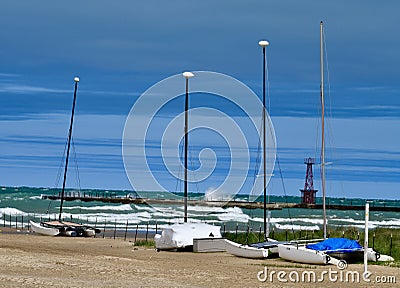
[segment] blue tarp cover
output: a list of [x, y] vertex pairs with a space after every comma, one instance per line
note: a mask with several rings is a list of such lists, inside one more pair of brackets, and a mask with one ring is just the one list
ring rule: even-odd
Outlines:
[[362, 249], [362, 247], [356, 240], [352, 240], [345, 238], [330, 238], [321, 242], [307, 245], [306, 248], [307, 248], [320, 251], [333, 252], [346, 252], [360, 250]]

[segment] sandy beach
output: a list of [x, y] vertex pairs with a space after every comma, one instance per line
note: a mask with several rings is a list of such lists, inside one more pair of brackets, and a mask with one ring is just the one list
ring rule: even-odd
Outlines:
[[[369, 284], [361, 279], [359, 283], [347, 283], [344, 275], [341, 282], [339, 268], [332, 266], [316, 266], [291, 263], [278, 259], [256, 260], [238, 258], [225, 253], [157, 252], [153, 249], [134, 247], [133, 242], [120, 239], [48, 237], [23, 233], [3, 233], [0, 233], [0, 287], [7, 287], [322, 287], [399, 287], [392, 283], [376, 283], [383, 280], [393, 282], [393, 275], [400, 282], [400, 269], [396, 268], [374, 265], [369, 265], [371, 273]], [[328, 273], [325, 277], [323, 283], [300, 281], [303, 271], [315, 271], [318, 279], [323, 271], [329, 271], [329, 267], [333, 271], [332, 278], [338, 277], [336, 281], [329, 280]], [[350, 264], [345, 271], [356, 271], [362, 274], [363, 265]], [[297, 274], [300, 278], [299, 283], [294, 283]], [[282, 277], [283, 282], [276, 277], [279, 272]], [[267, 279], [263, 282], [258, 279], [264, 280], [265, 275]]]

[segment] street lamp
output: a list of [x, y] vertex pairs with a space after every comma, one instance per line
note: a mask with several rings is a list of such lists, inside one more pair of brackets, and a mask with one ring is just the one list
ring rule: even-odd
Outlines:
[[263, 184], [264, 216], [264, 237], [267, 238], [267, 213], [266, 208], [267, 196], [267, 183], [266, 179], [267, 175], [266, 166], [266, 103], [265, 99], [266, 97], [265, 93], [266, 89], [266, 47], [269, 46], [269, 42], [265, 40], [261, 40], [258, 44], [262, 47], [263, 55], [263, 112], [262, 116], [263, 126], [263, 169], [264, 175], [263, 180]]
[[184, 221], [186, 224], [187, 220], [187, 204], [188, 198], [187, 200], [188, 188], [188, 180], [187, 176], [188, 168], [187, 162], [188, 146], [188, 119], [189, 91], [188, 93], [189, 79], [195, 76], [194, 75], [194, 74], [190, 72], [186, 72], [182, 73], [182, 75], [186, 80], [186, 86], [185, 107], [185, 119], [184, 130], [185, 148], [184, 169], [185, 167], [184, 178]]

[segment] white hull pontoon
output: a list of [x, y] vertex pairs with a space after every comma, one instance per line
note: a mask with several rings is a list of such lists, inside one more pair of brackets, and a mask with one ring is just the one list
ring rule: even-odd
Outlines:
[[328, 264], [331, 257], [324, 252], [319, 251], [306, 248], [304, 245], [288, 244], [290, 245], [278, 244], [279, 257], [286, 260], [294, 262], [310, 264]]
[[246, 258], [261, 259], [267, 258], [269, 254], [269, 249], [251, 247], [251, 246], [240, 244], [229, 240], [225, 240], [226, 249], [227, 253], [240, 257]]
[[51, 236], [55, 236], [60, 234], [60, 233], [59, 229], [52, 227], [45, 226], [40, 223], [32, 222], [34, 221], [29, 221], [30, 223], [31, 230], [36, 233], [42, 235]]
[[100, 232], [100, 230], [90, 227], [71, 222], [57, 221], [53, 221], [37, 223], [33, 221], [30, 221], [31, 229], [34, 232], [43, 235], [52, 236], [56, 236], [58, 235], [63, 236], [67, 236], [71, 237], [76, 236], [91, 237], [95, 236], [95, 234]]
[[[350, 252], [341, 252], [323, 251], [315, 250], [307, 248], [303, 245], [291, 244], [285, 245], [280, 243], [278, 246], [279, 253], [279, 257], [286, 260], [294, 262], [309, 264], [332, 264], [337, 265], [338, 261], [344, 260], [347, 262], [361, 261], [364, 251], [363, 249], [358, 251]], [[387, 255], [381, 255], [377, 252], [372, 249], [373, 248], [368, 248], [367, 253], [367, 257], [368, 261], [374, 262], [381, 261], [394, 261], [393, 258]]]

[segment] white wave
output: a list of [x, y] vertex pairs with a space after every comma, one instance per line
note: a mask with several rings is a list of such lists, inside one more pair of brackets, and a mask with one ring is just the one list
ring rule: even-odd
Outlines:
[[[171, 223], [169, 224], [164, 224], [158, 225], [158, 228], [162, 229], [163, 228], [167, 228], [169, 225], [183, 223], [183, 219], [181, 218], [176, 218], [174, 219], [168, 219], [168, 223]], [[205, 222], [200, 219], [190, 219], [189, 223], [203, 223]], [[212, 224], [212, 223], [207, 222], [207, 223]]]
[[[323, 224], [323, 220], [322, 219], [298, 218], [287, 218], [271, 217], [270, 219], [270, 223], [295, 222], [301, 222], [314, 224], [321, 225]], [[251, 220], [255, 222], [260, 222], [262, 223], [264, 221], [263, 218], [255, 217], [257, 218], [252, 218]]]
[[153, 216], [153, 218], [158, 219], [163, 217], [167, 217], [171, 218], [175, 217], [179, 217], [183, 218], [184, 213], [182, 212], [173, 211], [175, 212], [170, 211], [172, 212], [156, 212], [152, 214]]
[[42, 199], [42, 197], [38, 195], [36, 196], [32, 196], [28, 198], [32, 200]]
[[[116, 220], [117, 221], [122, 220], [126, 221], [127, 220], [139, 220], [145, 222], [147, 222], [152, 219], [152, 215], [149, 213], [145, 211], [136, 213], [113, 214], [105, 213], [83, 214], [72, 214], [72, 218], [76, 219], [77, 218], [85, 220], [89, 217], [95, 219], [96, 217], [99, 219], [103, 219], [107, 221], [107, 222]], [[71, 214], [65, 213], [66, 217], [70, 217], [71, 215]]]
[[316, 231], [320, 230], [319, 226], [316, 225], [312, 226], [298, 225], [284, 224], [282, 225], [278, 223], [275, 223], [274, 225], [277, 229], [286, 230], [295, 230], [300, 231], [298, 230], [307, 231]]
[[88, 207], [82, 206], [66, 206], [62, 208], [65, 210], [73, 210], [75, 209], [92, 211], [95, 210], [105, 211], [103, 210], [122, 211], [131, 211], [133, 210], [130, 204], [122, 204], [124, 205], [112, 206], [113, 205], [97, 206]]
[[29, 214], [16, 208], [7, 207], [5, 208], [0, 208], [0, 216], [4, 215], [2, 214], [11, 215], [17, 215], [24, 216]]
[[223, 201], [232, 200], [235, 195], [229, 192], [227, 192], [221, 189], [213, 187], [209, 187], [205, 192], [204, 199], [207, 201]]
[[224, 213], [218, 214], [216, 216], [219, 220], [224, 221], [229, 221], [242, 222], [246, 223], [249, 221], [250, 217], [249, 215], [243, 213], [243, 212], [240, 208], [236, 207], [231, 207], [224, 210]]
[[[382, 221], [374, 220], [370, 220], [369, 223], [370, 225], [379, 226], [400, 226], [400, 219], [394, 219], [396, 218], [389, 220], [380, 220]], [[365, 223], [365, 221], [363, 220], [359, 220], [351, 218], [339, 218], [337, 219], [331, 220], [337, 222], [342, 222], [354, 224], [359, 224], [361, 225]]]
[[147, 207], [147, 209], [139, 209], [137, 210], [142, 210], [157, 213], [163, 213], [167, 214], [176, 213], [183, 213], [183, 207], [181, 210], [180, 207], [176, 208], [170, 207], [154, 206], [152, 207]]
[[355, 224], [353, 223], [360, 224], [361, 224], [365, 222], [364, 220], [358, 220], [351, 218], [338, 218], [330, 220], [333, 222], [341, 222], [350, 223]]
[[188, 211], [202, 212], [204, 213], [208, 212], [209, 213], [215, 213], [219, 212], [220, 213], [224, 213], [225, 211], [225, 209], [221, 207], [217, 207], [203, 206], [188, 206]]
[[149, 218], [139, 216], [135, 213], [131, 214], [100, 214], [102, 213], [96, 214], [73, 214], [71, 219], [71, 214], [63, 213], [62, 215], [63, 219], [75, 221], [87, 223], [86, 222], [92, 223], [97, 223], [98, 226], [102, 226], [107, 225], [107, 226], [117, 224], [121, 225], [124, 224], [126, 225], [126, 221], [129, 224], [134, 224], [145, 223], [149, 221]]
[[158, 210], [151, 206], [139, 205], [133, 205], [134, 209], [138, 211], [142, 211], [155, 212], [153, 211]]
[[392, 219], [394, 220], [390, 220], [374, 221], [369, 221], [370, 224], [378, 226], [398, 226], [396, 227], [400, 226], [400, 220], [398, 219]]

